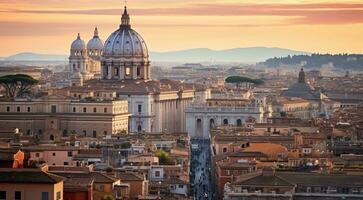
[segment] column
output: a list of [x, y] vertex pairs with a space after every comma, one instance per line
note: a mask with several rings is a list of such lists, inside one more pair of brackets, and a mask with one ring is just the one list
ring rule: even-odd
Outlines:
[[148, 66], [147, 65], [143, 65], [143, 75], [144, 79], [148, 79]]
[[108, 65], [108, 68], [107, 79], [112, 79], [112, 69], [111, 65]]
[[133, 65], [132, 68], [132, 77], [133, 79], [137, 79], [137, 66]]
[[156, 115], [158, 120], [157, 121], [157, 127], [156, 131], [157, 131], [161, 132], [162, 130], [162, 122], [163, 118], [162, 113], [162, 108], [160, 100], [157, 104], [157, 110], [154, 111], [156, 111]]
[[170, 133], [172, 131], [170, 125], [170, 103], [168, 99], [165, 103], [166, 105], [166, 112], [167, 118], [165, 119], [167, 119], [166, 123], [166, 127]]
[[125, 79], [125, 66], [123, 65], [121, 65], [121, 69], [122, 73], [121, 78], [124, 79]]
[[166, 118], [165, 113], [165, 102], [163, 101], [159, 102], [161, 103], [162, 110], [161, 114], [162, 112], [162, 123], [161, 123], [162, 125], [161, 128], [163, 132], [165, 129], [165, 122]]
[[171, 118], [172, 124], [171, 122], [171, 127], [173, 131], [174, 133], [175, 131], [175, 125], [176, 123], [174, 115], [175, 117], [175, 109], [174, 100], [171, 100], [170, 103], [170, 112]]

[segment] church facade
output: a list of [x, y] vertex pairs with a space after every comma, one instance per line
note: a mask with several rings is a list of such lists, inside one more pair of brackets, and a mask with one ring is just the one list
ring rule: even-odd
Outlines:
[[65, 89], [67, 94], [73, 98], [116, 99], [125, 99], [128, 103], [128, 110], [131, 115], [129, 118], [129, 132], [135, 132], [145, 131], [148, 132], [160, 132], [164, 131], [177, 132], [186, 131], [185, 118], [184, 109], [195, 101], [195, 96], [209, 96], [204, 94], [208, 90], [196, 90], [194, 85], [165, 79], [163, 80], [153, 80], [151, 77], [151, 67], [148, 50], [145, 40], [131, 26], [129, 14], [125, 6], [118, 29], [111, 33], [104, 44], [100, 38], [99, 40], [97, 29], [95, 31], [94, 37], [86, 46], [83, 40], [78, 37], [71, 45], [71, 54], [69, 58], [69, 69], [72, 85]]

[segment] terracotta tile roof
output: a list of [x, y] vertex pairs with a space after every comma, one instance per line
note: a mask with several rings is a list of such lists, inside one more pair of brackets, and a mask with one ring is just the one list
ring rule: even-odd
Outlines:
[[[90, 80], [85, 83], [84, 89], [92, 91], [105, 91], [103, 90], [115, 91], [119, 94], [128, 94], [126, 95], [133, 94], [158, 94], [164, 92], [177, 92], [182, 90], [186, 91], [187, 90], [194, 90], [194, 88], [187, 84], [185, 84], [179, 81], [170, 80], [166, 79], [158, 80], [118, 80], [99, 80], [93, 79], [95, 80]], [[70, 87], [69, 90], [79, 90], [79, 88], [75, 87], [76, 88]]]
[[263, 153], [267, 155], [275, 155], [281, 153], [287, 153], [287, 148], [279, 144], [269, 143], [250, 143], [250, 146], [245, 149], [245, 152], [259, 152]]
[[88, 178], [93, 179], [95, 183], [113, 183], [120, 179], [117, 178], [100, 172], [55, 172], [53, 173], [66, 178], [75, 178], [79, 179], [84, 178]]
[[93, 179], [91, 178], [66, 178], [64, 182], [64, 191], [67, 192], [73, 192], [84, 191], [88, 191], [88, 189], [92, 184], [93, 186]]
[[325, 174], [311, 173], [293, 172], [295, 173], [289, 172], [277, 172], [278, 176], [283, 178], [288, 181], [293, 182], [299, 185], [322, 185], [326, 187], [331, 186], [333, 187], [345, 185], [351, 187], [363, 187], [363, 176], [361, 175], [355, 175], [333, 174]]
[[227, 156], [232, 157], [254, 157], [252, 158], [261, 157], [267, 157], [267, 155], [261, 152], [247, 151], [240, 151], [238, 152], [232, 152], [228, 154], [227, 155]]
[[39, 169], [11, 169], [5, 168], [7, 169], [0, 169], [0, 183], [37, 183], [50, 184], [54, 184], [60, 182], [64, 180], [63, 177], [50, 173], [42, 171]]
[[237, 182], [236, 185], [255, 186], [289, 186], [293, 187], [294, 185], [294, 184], [278, 176], [270, 174], [261, 174], [254, 177], [244, 180]]
[[120, 172], [119, 174], [118, 172], [118, 177], [120, 178], [122, 182], [133, 181], [143, 181], [144, 179], [145, 178], [141, 175], [136, 173], [128, 172]]

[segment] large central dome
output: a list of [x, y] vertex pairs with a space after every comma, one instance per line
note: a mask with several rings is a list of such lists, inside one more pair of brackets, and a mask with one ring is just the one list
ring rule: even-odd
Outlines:
[[120, 58], [139, 58], [138, 62], [141, 57], [142, 60], [149, 57], [147, 47], [145, 42], [141, 36], [136, 31], [132, 29], [130, 23], [130, 19], [126, 7], [123, 13], [120, 26], [118, 30], [114, 31], [108, 38], [105, 43], [104, 48], [103, 55], [106, 59], [107, 57]]
[[146, 80], [150, 79], [150, 64], [148, 50], [145, 42], [141, 36], [135, 31], [131, 27], [130, 22], [130, 18], [126, 6], [124, 12], [121, 19], [121, 23], [118, 30], [114, 32], [109, 36], [104, 45], [103, 54], [101, 58], [101, 75], [103, 79], [116, 79], [120, 80], [129, 79], [133, 80], [137, 79], [141, 79]]

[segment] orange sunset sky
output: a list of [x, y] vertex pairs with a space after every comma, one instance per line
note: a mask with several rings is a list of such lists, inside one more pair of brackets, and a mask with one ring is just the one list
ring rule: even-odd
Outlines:
[[[127, 4], [131, 18], [132, 27], [144, 37], [151, 51], [166, 51], [204, 47], [214, 49], [223, 49], [241, 47], [263, 46], [287, 48], [312, 52], [331, 53], [363, 53], [363, 1], [352, 0], [348, 1], [319, 0], [200, 0], [128, 0]], [[109, 34], [119, 26], [122, 9], [126, 2], [118, 0], [0, 0], [0, 56], [6, 56], [21, 52], [30, 52], [60, 54], [68, 54], [71, 42], [75, 39], [78, 31], [86, 42], [92, 37], [94, 27], [98, 26], [101, 38], [105, 41]]]

